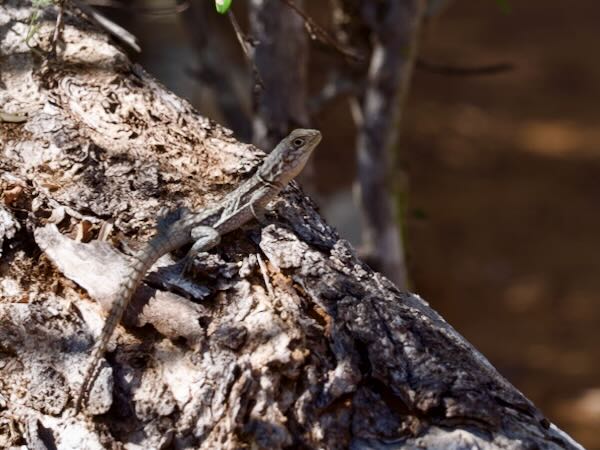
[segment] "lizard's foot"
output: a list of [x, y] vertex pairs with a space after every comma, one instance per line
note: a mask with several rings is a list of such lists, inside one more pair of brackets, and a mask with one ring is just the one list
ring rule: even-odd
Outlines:
[[186, 274], [190, 273], [191, 269], [192, 269], [194, 260], [196, 256], [197, 255], [191, 255], [188, 253], [182, 260], [182, 266], [180, 276], [180, 278], [184, 278]]
[[186, 274], [191, 268], [194, 260], [197, 255], [202, 252], [205, 252], [210, 249], [219, 244], [221, 237], [217, 230], [208, 226], [199, 226], [191, 229], [191, 237], [195, 242], [186, 255], [183, 260], [182, 276]]

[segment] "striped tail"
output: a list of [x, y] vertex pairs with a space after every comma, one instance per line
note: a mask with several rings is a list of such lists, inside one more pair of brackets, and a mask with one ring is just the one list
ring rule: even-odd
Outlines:
[[91, 390], [92, 384], [95, 377], [97, 365], [104, 354], [107, 346], [117, 326], [120, 322], [124, 312], [137, 288], [141, 283], [147, 272], [161, 256], [179, 247], [167, 235], [158, 235], [147, 246], [135, 255], [135, 260], [120, 287], [110, 310], [109, 315], [104, 325], [99, 339], [92, 352], [91, 360], [85, 371], [84, 378], [75, 405], [75, 414], [80, 411], [88, 394]]

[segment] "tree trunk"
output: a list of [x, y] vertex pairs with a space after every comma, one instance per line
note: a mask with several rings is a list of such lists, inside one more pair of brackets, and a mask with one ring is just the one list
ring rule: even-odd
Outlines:
[[[271, 149], [294, 128], [308, 128], [307, 92], [308, 41], [304, 30], [302, 18], [280, 0], [253, 0], [250, 4], [250, 20], [252, 37], [256, 43], [253, 53], [253, 60], [262, 82], [262, 87], [255, 97], [254, 137], [253, 142], [263, 148]], [[303, 1], [296, 1], [298, 6], [302, 7]]]
[[[263, 155], [254, 147], [236, 142], [222, 127], [198, 115], [186, 102], [169, 93], [109, 42], [108, 38], [71, 10], [65, 13], [64, 44], [58, 45], [57, 59], [45, 62], [24, 43], [31, 11], [17, 0], [0, 4], [1, 61], [0, 122], [0, 250], [0, 446], [44, 449], [157, 448], [327, 448], [516, 448], [573, 449], [582, 448], [546, 420], [540, 412], [418, 296], [404, 293], [358, 260], [353, 249], [322, 221], [311, 202], [294, 183], [275, 201], [265, 224], [255, 224], [225, 237], [219, 247], [195, 263], [192, 277], [183, 277], [170, 256], [159, 261], [141, 287], [96, 380], [85, 415], [72, 416], [73, 401], [104, 316], [96, 301], [107, 309], [127, 262], [126, 247], [136, 247], [151, 234], [160, 208], [187, 206], [196, 210], [219, 199], [246, 177]], [[47, 11], [33, 40], [46, 49], [56, 13]]]
[[361, 89], [352, 107], [357, 129], [357, 185], [358, 201], [362, 215], [364, 253], [372, 264], [400, 287], [406, 289], [408, 285], [405, 253], [401, 231], [401, 217], [397, 210], [401, 206], [400, 183], [391, 177], [400, 172], [397, 168], [398, 139], [402, 107], [407, 96], [416, 56], [418, 35], [424, 12], [425, 0], [384, 0], [378, 1], [334, 0], [338, 38], [348, 46], [361, 49], [368, 57], [368, 69], [363, 71], [348, 71]]

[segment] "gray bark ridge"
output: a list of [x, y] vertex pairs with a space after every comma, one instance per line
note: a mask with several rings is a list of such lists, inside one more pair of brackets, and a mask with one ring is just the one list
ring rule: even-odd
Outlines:
[[[237, 142], [228, 131], [206, 119], [135, 66], [100, 32], [72, 11], [65, 14], [64, 45], [59, 45], [57, 60], [42, 74], [40, 57], [23, 43], [31, 11], [17, 0], [0, 4], [1, 111], [28, 115], [25, 122], [0, 122], [0, 239], [2, 243], [0, 270], [0, 448], [80, 449], [123, 448], [304, 448], [335, 449], [452, 448], [571, 449], [582, 448], [553, 425], [417, 295], [403, 293], [356, 258], [355, 251], [319, 217], [312, 202], [293, 184], [275, 204], [266, 226], [255, 225], [226, 237], [220, 246], [195, 264], [192, 277], [181, 277], [170, 256], [158, 262], [137, 295], [136, 308], [118, 331], [95, 384], [86, 415], [72, 416], [73, 401], [104, 316], [96, 301], [106, 308], [127, 257], [119, 244], [138, 245], [151, 235], [160, 207], [185, 206], [196, 209], [218, 200], [247, 176], [263, 155], [257, 148]], [[35, 39], [43, 49], [56, 13], [49, 10]]]

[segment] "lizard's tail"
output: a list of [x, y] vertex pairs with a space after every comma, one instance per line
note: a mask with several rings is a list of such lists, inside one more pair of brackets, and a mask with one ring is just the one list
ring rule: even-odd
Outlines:
[[102, 329], [100, 337], [92, 352], [91, 359], [89, 364], [86, 369], [81, 387], [75, 403], [75, 415], [79, 412], [84, 404], [85, 399], [87, 395], [91, 390], [91, 385], [95, 379], [96, 369], [117, 326], [120, 322], [124, 312], [137, 288], [141, 283], [146, 273], [162, 255], [169, 252], [172, 245], [168, 238], [158, 236], [153, 239], [146, 248], [143, 249], [135, 255], [135, 261], [130, 267], [130, 269], [118, 290], [110, 310], [109, 315]]

